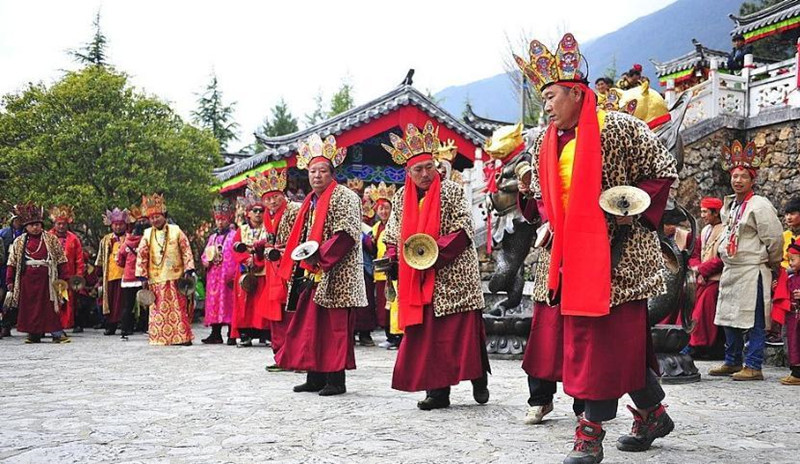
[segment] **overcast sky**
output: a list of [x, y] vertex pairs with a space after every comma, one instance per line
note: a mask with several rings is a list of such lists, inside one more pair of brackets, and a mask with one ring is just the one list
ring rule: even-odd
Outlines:
[[226, 102], [237, 101], [235, 115], [241, 139], [228, 147], [233, 150], [252, 141], [252, 133], [282, 96], [298, 119], [313, 109], [313, 96], [320, 90], [327, 100], [346, 78], [354, 86], [356, 105], [378, 96], [397, 86], [410, 68], [415, 67], [414, 86], [434, 93], [450, 85], [463, 84], [502, 73], [509, 37], [516, 43], [522, 35], [555, 44], [563, 31], [573, 32], [580, 43], [616, 29], [641, 16], [660, 9], [676, 0], [506, 1], [497, 0], [469, 1], [309, 1], [301, 0], [257, 1], [124, 1], [72, 0], [68, 1], [0, 0], [0, 93], [18, 91], [29, 81], [52, 83], [67, 69], [78, 68], [65, 51], [84, 44], [91, 38], [93, 17], [100, 8], [111, 64], [130, 75], [134, 85], [171, 103], [181, 116], [188, 118], [213, 69], [217, 74]]

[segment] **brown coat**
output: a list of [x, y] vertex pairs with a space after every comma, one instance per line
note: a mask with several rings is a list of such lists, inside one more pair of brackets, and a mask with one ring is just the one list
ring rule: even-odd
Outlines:
[[[456, 313], [483, 309], [485, 305], [481, 283], [476, 249], [471, 244], [450, 264], [436, 271], [433, 300], [434, 315], [438, 317]], [[474, 226], [470, 209], [462, 187], [453, 181], [443, 180], [441, 186], [441, 218], [440, 235], [446, 235], [463, 229], [472, 241], [474, 233]], [[404, 187], [398, 190], [392, 201], [392, 211], [382, 238], [386, 244], [397, 246], [399, 242], [403, 211]]]
[[[627, 114], [609, 111], [605, 118], [605, 124], [601, 131], [601, 139], [603, 163], [602, 190], [624, 185], [636, 185], [644, 180], [664, 178], [677, 178], [676, 161], [645, 123]], [[612, 270], [611, 307], [622, 303], [654, 297], [667, 292], [663, 273], [665, 268], [657, 233], [638, 221], [634, 221], [632, 233], [623, 250], [621, 262]], [[550, 259], [550, 251], [542, 248], [535, 274], [533, 299], [545, 303], [547, 294], [547, 278]], [[543, 130], [536, 138], [531, 148], [533, 173], [531, 185], [535, 198], [541, 198], [538, 154], [545, 133]], [[616, 221], [606, 214], [609, 242], [616, 229]], [[591, 278], [592, 263], [586, 263], [587, 278]]]

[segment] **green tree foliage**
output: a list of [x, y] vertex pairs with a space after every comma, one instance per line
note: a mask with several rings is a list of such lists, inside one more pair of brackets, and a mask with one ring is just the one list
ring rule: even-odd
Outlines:
[[352, 85], [344, 81], [338, 91], [331, 97], [330, 108], [327, 115], [329, 118], [335, 116], [353, 108], [354, 102], [352, 95]]
[[81, 48], [76, 50], [72, 50], [68, 53], [77, 61], [82, 64], [87, 65], [104, 66], [108, 65], [106, 52], [107, 40], [100, 27], [100, 12], [98, 11], [93, 22], [94, 34], [91, 41], [86, 44]]
[[204, 93], [198, 95], [198, 109], [192, 112], [193, 121], [202, 127], [210, 130], [219, 143], [219, 151], [224, 151], [230, 141], [237, 139], [236, 131], [239, 126], [233, 119], [234, 108], [236, 103], [234, 102], [228, 105], [224, 104], [222, 95], [216, 74], [212, 73], [211, 80]]
[[[793, 57], [796, 52], [796, 45], [799, 32], [795, 29], [782, 33], [760, 39], [752, 43], [753, 47], [753, 54], [756, 59], [761, 58], [776, 60], [785, 60]], [[755, 1], [746, 1], [741, 4], [739, 11], [739, 16], [743, 16], [751, 14], [779, 3], [784, 0], [757, 0]]]
[[311, 113], [304, 115], [306, 127], [311, 127], [322, 121], [326, 118], [326, 114], [323, 107], [323, 96], [321, 90], [314, 96], [314, 109]]
[[211, 169], [221, 162], [217, 144], [211, 133], [184, 123], [166, 103], [138, 92], [127, 84], [127, 76], [102, 66], [90, 66], [76, 72], [70, 72], [49, 88], [43, 84], [31, 84], [26, 89], [2, 97], [0, 108], [0, 201], [10, 204], [31, 200], [43, 205], [67, 204], [75, 207], [77, 228], [93, 246], [107, 229], [102, 223], [101, 214], [108, 208], [139, 205], [142, 195], [160, 191], [165, 195], [170, 216], [185, 230], [192, 231], [208, 214], [212, 199], [209, 187], [212, 182]]
[[299, 130], [297, 119], [293, 117], [285, 101], [283, 98], [271, 109], [272, 116], [266, 118], [262, 126], [258, 131], [259, 135], [270, 137], [285, 135], [295, 132]]

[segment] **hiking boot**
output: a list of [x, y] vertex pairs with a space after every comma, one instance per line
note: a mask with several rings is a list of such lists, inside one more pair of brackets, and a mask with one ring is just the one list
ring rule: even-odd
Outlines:
[[753, 369], [749, 367], [744, 367], [742, 370], [732, 375], [731, 378], [736, 381], [745, 381], [760, 380], [764, 380], [764, 378], [761, 370]]
[[597, 464], [602, 462], [604, 456], [602, 442], [606, 433], [602, 428], [601, 424], [582, 419], [576, 428], [573, 449], [563, 461], [563, 464]]
[[674, 428], [674, 423], [668, 415], [663, 405], [659, 404], [656, 408], [650, 411], [646, 419], [642, 417], [638, 411], [630, 406], [626, 406], [634, 416], [634, 422], [630, 434], [619, 438], [616, 445], [620, 451], [638, 452], [648, 450], [655, 439], [663, 437], [669, 434]]
[[787, 376], [780, 379], [780, 383], [783, 385], [792, 386], [800, 386], [800, 378], [792, 376], [791, 374]]
[[544, 416], [545, 416], [553, 411], [553, 402], [545, 405], [530, 406], [523, 421], [525, 424], [530, 425], [541, 424], [543, 421]]
[[738, 365], [734, 366], [722, 363], [723, 364], [715, 368], [713, 368], [708, 371], [708, 375], [713, 376], [729, 376], [733, 374], [737, 373], [742, 370], [742, 366]]

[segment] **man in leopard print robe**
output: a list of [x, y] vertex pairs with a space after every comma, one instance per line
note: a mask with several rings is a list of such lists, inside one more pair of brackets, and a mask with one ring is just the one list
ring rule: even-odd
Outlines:
[[[392, 387], [402, 391], [426, 391], [426, 398], [416, 404], [421, 410], [428, 410], [449, 407], [450, 387], [464, 380], [472, 380], [474, 400], [481, 405], [489, 400], [487, 375], [489, 369], [482, 315], [485, 305], [481, 288], [477, 254], [473, 244], [474, 227], [470, 210], [462, 187], [453, 181], [441, 179], [431, 153], [439, 149], [438, 132], [429, 120], [422, 133], [412, 125], [407, 126], [405, 140], [395, 136], [390, 138], [395, 147], [383, 146], [392, 154], [395, 162], [406, 164], [406, 183], [392, 198], [393, 207], [384, 234], [387, 249], [386, 256], [399, 258], [398, 297], [400, 327], [405, 333], [395, 364]], [[412, 269], [405, 261], [404, 249], [409, 236], [423, 232], [435, 239], [438, 247], [438, 258], [431, 268], [424, 270]]]
[[[576, 68], [559, 68], [559, 76], [542, 76], [534, 66], [517, 59], [529, 79], [537, 83], [551, 124], [537, 136], [530, 149], [532, 177], [520, 180], [521, 208], [528, 219], [538, 213], [547, 224], [554, 240], [541, 250], [536, 270], [534, 294], [535, 308], [530, 337], [523, 366], [530, 377], [538, 381], [539, 391], [532, 387], [531, 395], [551, 396], [557, 380], [563, 380], [565, 393], [585, 402], [585, 412], [576, 431], [573, 450], [563, 462], [567, 464], [592, 464], [602, 461], [604, 432], [601, 422], [615, 418], [618, 399], [627, 392], [633, 401], [634, 426], [630, 435], [620, 437], [616, 446], [623, 451], [647, 450], [654, 439], [667, 435], [675, 427], [661, 403], [665, 395], [660, 386], [647, 321], [647, 300], [666, 291], [662, 270], [664, 266], [656, 233], [672, 181], [677, 177], [675, 161], [644, 122], [625, 114], [596, 111], [596, 98]], [[651, 207], [638, 217], [616, 218], [602, 212], [598, 202], [600, 193], [614, 186], [637, 186], [651, 195]], [[620, 242], [615, 238], [622, 225], [630, 231], [612, 265], [610, 243]], [[567, 33], [558, 48], [579, 57], [573, 35]], [[541, 405], [540, 417], [552, 410], [552, 403]], [[541, 51], [542, 44], [532, 42], [531, 51]]]

